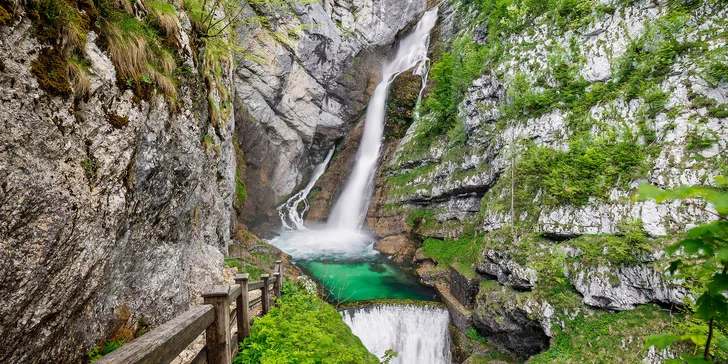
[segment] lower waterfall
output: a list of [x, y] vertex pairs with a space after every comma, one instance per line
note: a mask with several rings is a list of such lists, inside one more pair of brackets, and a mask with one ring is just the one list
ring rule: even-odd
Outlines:
[[393, 305], [385, 304], [358, 308], [353, 308], [342, 311], [343, 319], [351, 328], [354, 334], [358, 336], [369, 351], [381, 358], [387, 349], [392, 349], [399, 355], [390, 362], [394, 364], [436, 364], [451, 363], [449, 335], [449, 314], [445, 308], [414, 305]]

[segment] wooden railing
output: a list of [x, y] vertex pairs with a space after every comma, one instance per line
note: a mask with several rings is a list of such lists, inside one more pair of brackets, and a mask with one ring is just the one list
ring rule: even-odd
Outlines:
[[[244, 339], [250, 336], [251, 315], [250, 310], [261, 304], [261, 316], [269, 312], [272, 297], [280, 298], [281, 294], [283, 266], [281, 261], [277, 261], [272, 278], [267, 274], [261, 275], [261, 280], [249, 282], [249, 274], [239, 274], [234, 277], [236, 284], [215, 286], [205, 291], [202, 296], [205, 304], [193, 307], [184, 313], [101, 358], [95, 362], [100, 364], [161, 363], [170, 363], [198, 337], [205, 331], [206, 344], [197, 354], [192, 361], [193, 364], [230, 364]], [[261, 296], [250, 301], [249, 292], [260, 290]], [[230, 309], [232, 301], [236, 304], [234, 310]], [[237, 327], [237, 332], [232, 333], [232, 327]]]

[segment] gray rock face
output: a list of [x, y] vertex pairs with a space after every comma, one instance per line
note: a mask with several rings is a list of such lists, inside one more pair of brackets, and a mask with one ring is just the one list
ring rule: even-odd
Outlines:
[[546, 316], [541, 311], [547, 312], [550, 308], [546, 302], [544, 309], [532, 300], [524, 302], [513, 296], [513, 292], [505, 287], [498, 289], [481, 290], [477, 297], [473, 318], [473, 325], [488, 338], [490, 342], [499, 348], [523, 357], [527, 357], [541, 352], [548, 348], [550, 339], [540, 322], [535, 318]]
[[[160, 96], [150, 102], [133, 100], [132, 92], [117, 89], [114, 69], [107, 55], [99, 50], [94, 33], [89, 34], [86, 49], [91, 66], [91, 92], [88, 100], [77, 103], [44, 93], [29, 70], [41, 47], [29, 34], [29, 23], [23, 22], [14, 27], [0, 27], [0, 85], [0, 201], [0, 362], [79, 362], [87, 351], [111, 338], [121, 328], [133, 328], [139, 317], [146, 317], [151, 324], [160, 324], [188, 308], [207, 284], [222, 283], [222, 251], [229, 240], [235, 165], [232, 142], [234, 119], [222, 120], [217, 134], [207, 122], [206, 105], [194, 107], [207, 96], [198, 92], [203, 80], [193, 77], [178, 87], [179, 110], [172, 110]], [[201, 141], [203, 134], [212, 137], [217, 147], [205, 147]], [[116, 116], [129, 121], [125, 126], [115, 127], [109, 121]], [[231, 69], [224, 79], [226, 87], [231, 88]]]
[[379, 77], [380, 64], [398, 33], [411, 24], [425, 10], [425, 1], [373, 0], [328, 1], [293, 6], [293, 16], [282, 16], [272, 22], [271, 30], [261, 27], [245, 30], [240, 39], [248, 56], [241, 61], [236, 71], [236, 113], [240, 117], [237, 121], [241, 128], [238, 135], [249, 169], [246, 181], [248, 185], [266, 186], [257, 191], [262, 197], [245, 205], [248, 210], [242, 217], [246, 223], [253, 223], [307, 179], [313, 165], [320, 163], [327, 149], [344, 136], [357, 116], [362, 112]]
[[624, 310], [631, 309], [640, 304], [651, 302], [667, 305], [683, 305], [689, 295], [685, 287], [681, 285], [681, 281], [669, 281], [653, 267], [639, 265], [614, 268], [600, 266], [579, 271], [571, 280], [574, 286], [583, 296], [583, 302], [590, 306], [614, 310]]

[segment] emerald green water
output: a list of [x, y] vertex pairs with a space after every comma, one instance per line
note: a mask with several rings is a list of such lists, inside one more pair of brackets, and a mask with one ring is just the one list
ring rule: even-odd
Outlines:
[[334, 302], [346, 302], [386, 298], [394, 298], [432, 301], [437, 300], [437, 296], [433, 290], [420, 284], [413, 274], [402, 269], [385, 259], [378, 258], [368, 261], [338, 261], [334, 262], [320, 261], [297, 262], [299, 266], [322, 285], [324, 289], [329, 295], [328, 300]]

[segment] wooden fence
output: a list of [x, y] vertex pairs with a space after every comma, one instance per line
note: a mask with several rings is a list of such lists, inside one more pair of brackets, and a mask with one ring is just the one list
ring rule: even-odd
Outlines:
[[[192, 364], [230, 364], [244, 339], [250, 336], [251, 315], [249, 311], [261, 304], [261, 315], [268, 314], [272, 296], [280, 299], [283, 276], [283, 264], [277, 260], [272, 278], [267, 274], [261, 275], [261, 280], [249, 282], [249, 274], [239, 274], [235, 276], [236, 284], [215, 286], [203, 293], [204, 305], [192, 307], [184, 313], [139, 337], [95, 362], [100, 364], [163, 363], [170, 363], [198, 337], [205, 331], [206, 344], [192, 360]], [[261, 296], [250, 301], [249, 292], [260, 290]], [[238, 328], [236, 333], [231, 332], [234, 324]], [[236, 307], [230, 310], [231, 302], [236, 302]]]

